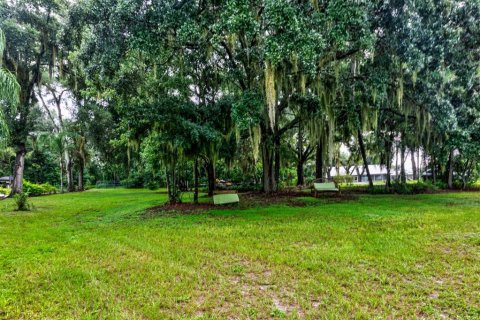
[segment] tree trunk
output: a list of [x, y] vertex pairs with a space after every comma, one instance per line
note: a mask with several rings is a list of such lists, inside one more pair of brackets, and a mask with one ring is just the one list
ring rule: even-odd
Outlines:
[[269, 146], [267, 141], [263, 138], [263, 142], [261, 146], [262, 150], [262, 156], [263, 178], [263, 190], [266, 194], [270, 194], [276, 191], [276, 184], [275, 173], [273, 165], [273, 161], [274, 153], [270, 145]]
[[400, 161], [401, 161], [400, 175], [401, 177], [401, 183], [405, 184], [406, 183], [406, 179], [405, 162], [405, 155], [406, 147], [402, 144], [400, 149], [401, 157]]
[[394, 136], [390, 135], [388, 140], [385, 142], [386, 156], [386, 160], [385, 158], [387, 173], [386, 178], [386, 182], [385, 186], [387, 190], [390, 190], [392, 185], [391, 184], [391, 175], [392, 155], [392, 147], [393, 137]]
[[417, 180], [418, 179], [417, 172], [417, 168], [415, 158], [415, 150], [413, 149], [411, 149], [411, 158], [412, 166], [413, 176], [413, 180]]
[[178, 183], [176, 173], [176, 166], [175, 164], [171, 166], [171, 181], [172, 181], [170, 185], [171, 185], [171, 196], [172, 194], [170, 201], [171, 204], [176, 204], [178, 199], [177, 200], [177, 196], [178, 192], [177, 193]]
[[417, 151], [417, 176], [418, 180], [421, 180], [421, 167], [422, 165], [420, 159], [420, 146]]
[[199, 177], [198, 158], [195, 158], [194, 163], [194, 203], [197, 204], [198, 204], [198, 191]]
[[427, 154], [425, 149], [423, 149], [422, 158], [422, 172], [420, 172], [420, 176], [423, 180], [423, 176], [425, 173], [425, 178], [428, 178], [427, 173], [428, 169], [427, 160]]
[[175, 164], [169, 164], [166, 169], [167, 185], [167, 190], [169, 198], [169, 204], [176, 204], [181, 202], [181, 197], [178, 195], [180, 195], [178, 191], [178, 186], [179, 180], [178, 182], [177, 165]]
[[323, 165], [324, 161], [323, 160], [323, 147], [321, 142], [319, 142], [316, 149], [316, 157], [315, 161], [316, 173], [316, 179], [320, 179], [322, 183], [323, 181], [324, 183]]
[[400, 181], [399, 180], [398, 162], [399, 155], [399, 151], [398, 142], [395, 147], [395, 178], [396, 182]]
[[84, 165], [82, 161], [79, 165], [78, 174], [78, 191], [84, 191]]
[[63, 177], [64, 166], [63, 157], [61, 157], [60, 160], [60, 192], [62, 193], [64, 192]]
[[362, 178], [364, 169], [364, 167], [362, 172], [361, 174], [358, 166], [357, 164], [355, 167], [355, 170], [357, 174], [357, 182], [362, 182]]
[[391, 164], [387, 163], [386, 165], [387, 173], [386, 178], [386, 182], [385, 186], [387, 190], [390, 190], [392, 185], [391, 184]]
[[463, 167], [462, 176], [462, 189], [465, 190], [467, 186], [467, 182], [469, 175], [469, 160], [467, 160], [464, 165]]
[[448, 167], [448, 176], [447, 181], [448, 187], [449, 189], [453, 189], [453, 168], [454, 170], [453, 163], [453, 150], [451, 150], [449, 154]]
[[208, 196], [211, 197], [214, 195], [215, 185], [215, 170], [213, 161], [209, 159], [209, 160], [206, 161], [205, 166], [206, 171], [207, 175], [208, 185]]
[[373, 188], [373, 181], [371, 176], [370, 173], [368, 165], [368, 161], [364, 144], [362, 133], [360, 129], [358, 129], [357, 132], [359, 144], [360, 149], [362, 157], [364, 164], [365, 169], [367, 174], [369, 185], [370, 188]]
[[67, 166], [66, 165], [67, 173], [67, 190], [68, 192], [72, 192], [74, 191], [74, 187], [73, 168], [73, 162], [71, 158], [68, 154], [66, 154], [66, 158]]
[[[275, 145], [280, 143], [280, 141], [275, 139], [274, 133], [269, 123], [267, 123], [261, 127], [261, 141], [260, 148], [261, 146], [262, 168], [263, 172], [262, 175], [263, 189], [264, 193], [269, 194], [273, 193], [277, 191], [277, 185], [276, 172], [277, 168], [275, 164], [275, 158], [279, 159], [279, 154], [276, 154], [275, 150], [276, 146]], [[279, 160], [278, 162], [278, 171], [279, 169]]]
[[23, 185], [24, 165], [26, 152], [26, 148], [25, 144], [21, 143], [17, 147], [15, 162], [14, 173], [14, 179], [13, 181], [11, 195], [24, 192], [23, 191]]
[[297, 186], [303, 186], [304, 184], [304, 172], [303, 168], [304, 164], [302, 160], [299, 160], [297, 164]]
[[279, 185], [280, 177], [280, 137], [278, 136], [276, 136], [274, 140], [274, 172], [275, 186], [277, 186]]
[[171, 184], [169, 172], [168, 168], [165, 168], [166, 182], [168, 196], [169, 200], [172, 198], [171, 195]]
[[304, 140], [303, 133], [303, 128], [301, 123], [300, 123], [298, 128], [297, 145], [297, 186], [301, 186], [304, 184], [303, 157], [303, 138]]

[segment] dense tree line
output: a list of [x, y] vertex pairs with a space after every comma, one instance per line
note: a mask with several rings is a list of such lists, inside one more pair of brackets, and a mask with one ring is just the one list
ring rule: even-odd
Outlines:
[[[0, 1], [0, 28], [6, 36], [0, 91], [5, 121], [10, 132], [8, 143], [14, 151], [14, 192], [21, 192], [24, 171], [35, 152], [46, 153], [59, 172], [55, 181], [62, 184], [65, 172], [67, 190], [84, 189], [85, 171], [93, 179], [125, 179], [134, 185], [166, 183], [171, 202], [178, 201], [181, 190], [193, 184], [197, 200], [199, 181], [204, 180], [211, 196], [219, 172], [236, 172], [239, 179], [262, 186], [264, 192], [273, 193], [292, 178], [292, 169], [298, 185], [305, 184], [305, 165], [315, 164], [307, 169], [308, 175], [325, 180], [332, 167], [362, 165], [373, 186], [368, 164], [381, 163], [387, 167], [388, 177], [386, 188], [392, 188], [391, 174], [393, 158], [400, 158], [400, 183], [406, 183], [405, 162], [408, 154], [414, 166], [414, 178], [418, 179], [420, 162], [427, 166], [434, 180], [445, 181], [451, 189], [456, 178], [464, 187], [478, 178], [480, 157], [480, 1], [439, 1], [249, 0], [80, 0], [71, 5], [55, 0], [20, 1]], [[63, 106], [69, 104], [74, 110], [67, 120], [62, 115]], [[10, 94], [16, 90], [10, 75], [16, 76], [19, 94]], [[340, 146], [349, 147], [349, 156], [342, 155]]]

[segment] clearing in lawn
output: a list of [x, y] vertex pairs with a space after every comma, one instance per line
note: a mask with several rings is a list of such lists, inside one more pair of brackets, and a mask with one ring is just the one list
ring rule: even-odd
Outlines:
[[14, 213], [11, 199], [0, 203], [0, 319], [83, 319], [236, 318], [387, 318], [480, 318], [480, 197], [479, 193], [459, 193], [407, 196], [363, 196], [342, 202], [328, 203], [327, 199], [298, 198], [305, 206], [295, 206], [279, 203], [261, 206], [213, 209], [190, 213], [159, 212], [146, 214], [146, 209], [160, 205], [166, 201], [166, 194], [151, 191], [117, 189], [33, 198], [34, 211]]

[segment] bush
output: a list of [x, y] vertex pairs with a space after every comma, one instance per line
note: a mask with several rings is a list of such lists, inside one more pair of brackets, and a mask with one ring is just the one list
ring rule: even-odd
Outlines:
[[443, 181], [437, 181], [434, 185], [437, 187], [435, 188], [442, 189], [447, 189], [448, 187], [447, 183], [446, 183]]
[[52, 194], [57, 192], [57, 189], [53, 186], [48, 183], [40, 184], [35, 184], [25, 180], [24, 179], [23, 184], [24, 190], [30, 195], [35, 196], [48, 194]]
[[235, 190], [241, 192], [254, 191], [258, 191], [262, 190], [262, 185], [250, 183], [242, 183], [231, 186], [227, 189], [231, 190]]
[[132, 173], [129, 177], [121, 181], [122, 186], [126, 187], [127, 188], [140, 188], [144, 187], [144, 179], [143, 175], [136, 173]]
[[28, 202], [28, 198], [29, 194], [26, 192], [22, 192], [24, 193], [19, 193], [14, 195], [14, 200], [17, 207], [16, 211], [26, 211], [30, 210], [30, 206]]
[[160, 186], [158, 182], [151, 180], [145, 183], [145, 187], [149, 189], [150, 190], [155, 190], [159, 189]]
[[374, 185], [374, 187], [373, 188], [369, 188], [368, 186], [365, 187], [368, 192], [372, 194], [380, 195], [381, 194], [387, 194], [391, 193], [391, 191], [387, 189], [384, 185]]
[[401, 194], [412, 194], [429, 193], [434, 192], [438, 190], [438, 187], [432, 183], [428, 182], [420, 182], [419, 180], [419, 182], [411, 184], [407, 184], [397, 183], [392, 184], [392, 190], [394, 193]]
[[341, 183], [350, 185], [351, 184], [353, 183], [353, 176], [349, 175], [340, 175], [332, 178], [333, 182], [337, 185], [341, 184]]
[[3, 194], [7, 196], [10, 194], [11, 190], [12, 189], [0, 187], [0, 194]]

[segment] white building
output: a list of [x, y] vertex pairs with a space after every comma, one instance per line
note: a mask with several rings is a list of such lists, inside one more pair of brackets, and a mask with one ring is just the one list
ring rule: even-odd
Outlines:
[[[368, 182], [367, 174], [364, 165], [360, 165], [358, 166], [353, 166], [348, 168], [342, 167], [338, 168], [338, 172], [336, 167], [330, 168], [330, 177], [340, 176], [344, 176], [349, 175], [353, 177], [353, 182]], [[369, 165], [368, 167], [373, 181], [386, 181], [387, 177], [387, 170], [386, 166], [376, 165]], [[392, 180], [396, 179], [398, 173], [400, 176], [400, 168], [396, 169], [395, 170], [395, 166], [392, 166], [390, 174]], [[407, 179], [413, 179], [413, 171], [411, 166], [405, 166], [406, 175]]]

